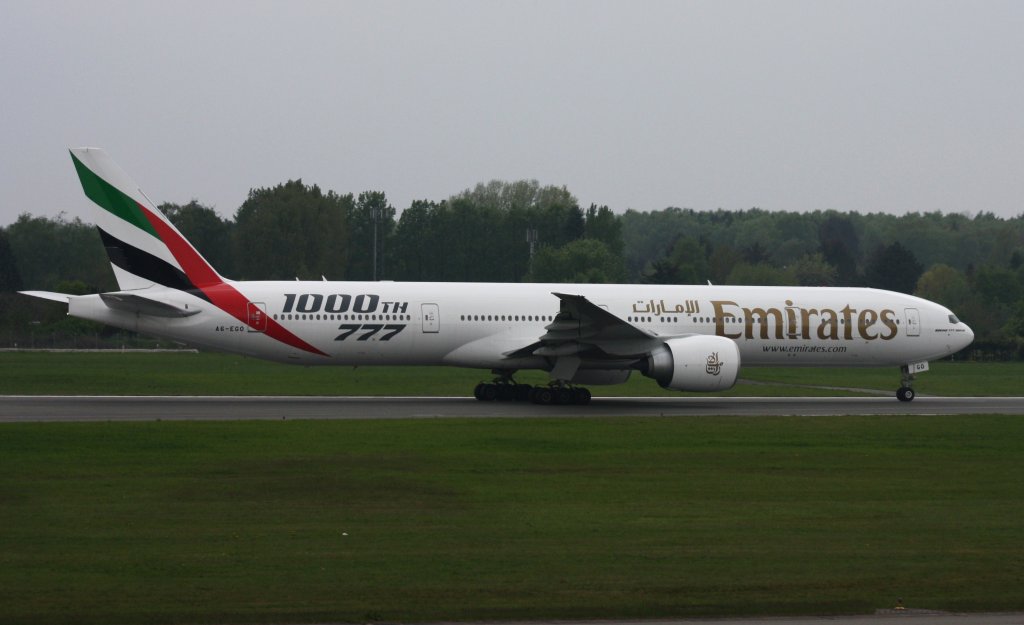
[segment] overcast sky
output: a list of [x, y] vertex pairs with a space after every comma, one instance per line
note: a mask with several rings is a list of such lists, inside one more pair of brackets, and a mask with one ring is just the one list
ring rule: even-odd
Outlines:
[[89, 218], [66, 147], [88, 145], [104, 147], [156, 202], [185, 202], [195, 198], [230, 218], [251, 189], [295, 178], [343, 193], [382, 189], [399, 210], [415, 199], [440, 200], [483, 181], [529, 179], [568, 187], [583, 205], [606, 204], [618, 212], [669, 207], [792, 210], [992, 212], [1009, 217], [1024, 214], [1024, 2], [853, 1], [663, 2], [416, 2], [38, 1], [0, 0], [0, 225], [11, 223], [20, 212]]

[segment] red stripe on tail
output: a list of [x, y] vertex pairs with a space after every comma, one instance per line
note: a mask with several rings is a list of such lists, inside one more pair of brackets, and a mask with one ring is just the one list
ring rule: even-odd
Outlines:
[[[248, 326], [248, 306], [250, 302], [242, 293], [229, 284], [225, 283], [219, 275], [179, 233], [158, 216], [141, 204], [136, 204], [156, 231], [160, 239], [169, 249], [191, 282], [206, 295], [213, 304]], [[324, 356], [328, 355], [306, 342], [282, 326], [271, 317], [265, 317], [266, 327], [264, 333], [280, 342], [305, 351]]]

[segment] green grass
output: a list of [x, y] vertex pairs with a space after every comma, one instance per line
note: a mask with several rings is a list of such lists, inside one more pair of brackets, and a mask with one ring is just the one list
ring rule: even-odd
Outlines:
[[[86, 353], [0, 352], [0, 394], [181, 395], [414, 395], [469, 396], [476, 382], [493, 377], [487, 371], [437, 367], [299, 367], [216, 353]], [[799, 385], [876, 389], [891, 394], [900, 382], [896, 367], [879, 368], [742, 368], [740, 380], [754, 380], [762, 384], [740, 384], [724, 395], [784, 396], [789, 395], [857, 395], [856, 391], [804, 388]], [[932, 364], [932, 371], [919, 375], [916, 388], [920, 394], [949, 395], [1024, 395], [1024, 363], [980, 363], [940, 362]], [[591, 388], [597, 396], [679, 396], [678, 392], [662, 390], [654, 381], [635, 373], [627, 384]], [[543, 372], [524, 372], [518, 380], [535, 384], [547, 381]]]
[[0, 623], [223, 623], [645, 617], [710, 615], [858, 613], [893, 606], [898, 597], [910, 608], [974, 611], [1024, 609], [1024, 421], [1015, 416], [905, 417], [462, 420], [319, 422], [8, 424], [0, 426]]

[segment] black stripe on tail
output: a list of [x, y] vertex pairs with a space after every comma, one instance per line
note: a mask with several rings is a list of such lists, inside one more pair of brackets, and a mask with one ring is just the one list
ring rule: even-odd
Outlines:
[[149, 253], [128, 244], [109, 234], [101, 228], [97, 227], [111, 263], [132, 274], [144, 279], [163, 286], [192, 293], [204, 299], [208, 299], [203, 292], [196, 287], [184, 272], [163, 260]]

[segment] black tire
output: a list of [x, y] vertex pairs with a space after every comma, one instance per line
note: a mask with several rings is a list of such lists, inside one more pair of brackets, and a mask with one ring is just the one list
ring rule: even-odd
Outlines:
[[579, 387], [574, 389], [573, 394], [573, 403], [580, 405], [588, 405], [592, 396], [590, 391], [585, 388]]
[[897, 397], [899, 401], [904, 402], [908, 402], [913, 401], [916, 395], [915, 391], [911, 388], [907, 387], [901, 387], [897, 392]]
[[483, 385], [483, 388], [481, 393], [481, 397], [483, 401], [495, 401], [498, 397], [499, 390], [496, 384], [487, 383]]
[[534, 386], [527, 384], [517, 384], [515, 387], [515, 397], [516, 401], [530, 401], [532, 396]]
[[572, 389], [563, 387], [557, 389], [555, 392], [555, 402], [559, 405], [568, 405], [573, 403], [574, 399], [574, 394]]
[[483, 393], [483, 389], [486, 384], [482, 382], [478, 383], [474, 389], [474, 397], [479, 401], [484, 401]]
[[497, 399], [500, 401], [514, 401], [516, 397], [516, 393], [515, 389], [511, 384], [497, 384], [498, 392]]
[[536, 387], [533, 396], [533, 402], [542, 405], [551, 405], [555, 398], [554, 392], [549, 387]]

